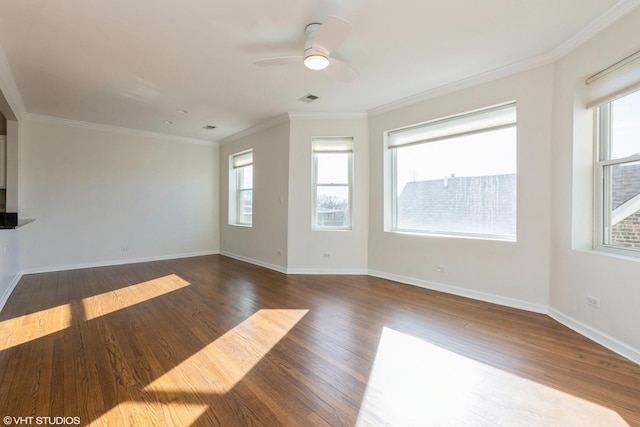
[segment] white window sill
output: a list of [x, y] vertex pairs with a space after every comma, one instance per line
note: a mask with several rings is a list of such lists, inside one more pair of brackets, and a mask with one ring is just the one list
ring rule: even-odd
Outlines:
[[624, 260], [629, 261], [636, 262], [640, 262], [640, 252], [636, 253], [632, 253], [628, 254], [619, 252], [614, 249], [612, 250], [592, 248], [588, 249], [574, 249], [575, 251], [580, 252], [586, 253], [594, 255], [602, 256]]
[[385, 232], [394, 234], [414, 236], [420, 237], [435, 238], [443, 238], [464, 239], [477, 240], [496, 241], [510, 243], [517, 243], [517, 237], [510, 238], [510, 237], [482, 235], [452, 234], [445, 233], [423, 232], [414, 231], [396, 230], [386, 230]]

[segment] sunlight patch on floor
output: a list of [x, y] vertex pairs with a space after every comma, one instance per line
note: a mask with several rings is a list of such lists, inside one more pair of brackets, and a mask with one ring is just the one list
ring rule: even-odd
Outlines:
[[13, 318], [0, 322], [0, 335], [4, 338], [0, 344], [0, 351], [20, 345], [64, 330], [71, 326], [74, 316], [82, 315], [81, 320], [91, 320], [138, 304], [188, 286], [188, 282], [173, 273], [163, 277], [85, 298], [80, 301], [82, 309], [75, 310], [78, 301], [53, 307], [48, 309]]
[[590, 425], [629, 426], [618, 414], [607, 408], [473, 360], [444, 349], [412, 336], [384, 327], [357, 421], [357, 426], [404, 425], [461, 426], [471, 424], [475, 425], [580, 426]]
[[0, 344], [0, 351], [8, 349], [45, 336], [61, 331], [69, 327], [72, 321], [71, 304], [64, 304], [36, 312], [13, 318], [0, 322], [0, 334], [3, 338]]
[[[269, 309], [263, 309], [258, 311], [244, 321], [168, 372], [147, 386], [145, 391], [193, 393], [208, 393], [223, 394], [230, 390], [249, 373], [256, 364], [302, 319], [309, 310]], [[176, 390], [177, 385], [188, 384], [188, 389]]]
[[191, 425], [208, 409], [208, 405], [204, 403], [198, 404], [175, 401], [167, 403], [149, 402], [124, 402], [105, 413], [95, 420], [88, 424], [89, 427], [108, 427], [113, 426], [132, 427], [157, 425], [157, 420], [164, 420], [167, 426], [187, 426]]
[[172, 274], [155, 279], [89, 297], [82, 300], [85, 313], [85, 320], [91, 320], [147, 301], [188, 286], [191, 284], [173, 273]]

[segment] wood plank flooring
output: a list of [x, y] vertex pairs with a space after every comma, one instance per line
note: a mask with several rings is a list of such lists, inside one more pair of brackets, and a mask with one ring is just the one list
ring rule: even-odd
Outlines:
[[562, 326], [546, 316], [480, 302], [366, 276], [289, 276], [221, 256], [211, 256], [23, 276], [0, 315], [0, 416], [10, 425], [52, 424], [110, 426], [278, 426], [380, 426], [460, 426], [474, 425], [537, 426], [640, 426], [640, 367]]

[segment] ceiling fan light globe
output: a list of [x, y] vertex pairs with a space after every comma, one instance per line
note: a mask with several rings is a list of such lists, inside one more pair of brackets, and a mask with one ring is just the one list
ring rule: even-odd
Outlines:
[[313, 54], [305, 57], [304, 60], [304, 65], [308, 68], [312, 70], [321, 70], [326, 68], [329, 64], [329, 60], [327, 56], [319, 54]]

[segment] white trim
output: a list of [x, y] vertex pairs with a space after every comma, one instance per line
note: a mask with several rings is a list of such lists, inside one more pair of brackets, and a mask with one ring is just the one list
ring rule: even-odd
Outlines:
[[220, 251], [220, 255], [221, 255], [241, 261], [256, 265], [262, 267], [282, 273], [287, 275], [287, 270], [285, 267], [269, 263], [259, 260], [232, 253], [227, 251]]
[[361, 119], [368, 118], [368, 115], [366, 111], [361, 112], [289, 112], [288, 115], [291, 120], [307, 120], [305, 119], [314, 120], [327, 119], [331, 120], [342, 119]]
[[539, 304], [517, 299], [502, 296], [463, 288], [448, 285], [390, 273], [372, 270], [367, 273], [372, 276], [394, 281], [415, 286], [468, 298], [532, 312], [543, 314], [548, 314], [548, 307], [544, 304]]
[[611, 216], [611, 224], [612, 226], [627, 218], [629, 216], [640, 210], [640, 194], [634, 197], [621, 205], [617, 208], [612, 211]]
[[621, 341], [570, 317], [545, 304], [538, 304], [525, 301], [477, 291], [452, 286], [374, 270], [369, 270], [368, 274], [372, 276], [446, 293], [518, 309], [547, 315], [556, 321], [583, 336], [630, 360], [635, 363], [640, 364], [640, 350], [630, 346]]
[[526, 59], [522, 61], [500, 67], [460, 80], [447, 84], [401, 99], [368, 110], [368, 115], [373, 116], [382, 114], [408, 106], [485, 83], [507, 77], [555, 62], [594, 36], [625, 15], [640, 4], [640, 0], [622, 0], [564, 42], [559, 45], [548, 53]]
[[291, 269], [259, 260], [226, 251], [220, 251], [220, 255], [221, 255], [258, 266], [273, 270], [288, 275], [368, 275], [368, 269], [329, 268], [295, 268]]
[[123, 134], [128, 135], [154, 138], [209, 146], [219, 146], [218, 142], [185, 137], [174, 135], [115, 126], [74, 120], [27, 113], [23, 117], [28, 120], [45, 123], [67, 126], [92, 130], [106, 132]]
[[551, 56], [556, 60], [564, 56], [591, 38], [628, 13], [634, 8], [640, 4], [640, 0], [621, 0], [605, 12], [564, 42], [551, 51]]
[[564, 314], [549, 306], [548, 315], [553, 319], [583, 336], [584, 336], [614, 352], [640, 365], [640, 350], [632, 347], [619, 340], [604, 333]]
[[227, 137], [219, 141], [219, 145], [222, 146], [230, 143], [237, 140], [251, 135], [289, 121], [289, 116], [285, 113], [259, 123], [243, 130], [237, 133]]
[[553, 63], [555, 59], [551, 55], [545, 54], [512, 64], [497, 68], [460, 80], [418, 93], [368, 110], [369, 117], [382, 114], [448, 94], [479, 85], [485, 83], [518, 74], [519, 73]]
[[0, 299], [0, 311], [3, 309], [11, 294], [24, 274], [61, 271], [86, 268], [118, 265], [143, 262], [184, 258], [199, 256], [218, 254], [286, 274], [297, 275], [301, 274], [318, 275], [367, 275], [393, 281], [486, 302], [547, 315], [563, 325], [635, 363], [640, 364], [640, 350], [630, 346], [619, 340], [568, 316], [549, 306], [477, 291], [452, 286], [374, 270], [360, 269], [290, 269], [228, 252], [215, 250], [209, 251], [134, 259], [112, 261], [27, 270], [20, 273], [15, 277]]
[[597, 248], [579, 249], [573, 249], [574, 251], [589, 254], [601, 256], [605, 256], [615, 258], [622, 260], [634, 262], [640, 262], [640, 260], [637, 256], [629, 255], [628, 253], [610, 252], [607, 251], [608, 247], [601, 246]]
[[2, 311], [5, 305], [13, 291], [19, 282], [23, 275], [23, 273], [18, 273], [11, 282], [9, 286], [5, 291], [3, 295], [0, 298], [0, 312]]
[[[311, 212], [312, 210], [311, 226], [313, 231], [345, 231], [352, 230], [353, 216], [353, 184], [354, 180], [353, 171], [354, 156], [352, 151], [340, 151], [331, 153], [347, 156], [347, 184], [318, 183], [318, 157], [330, 152], [316, 151], [315, 142], [325, 140], [325, 138], [312, 138], [312, 200]], [[323, 226], [318, 224], [318, 187], [323, 186], [346, 187], [348, 191], [348, 203], [347, 207], [348, 221], [348, 225], [338, 226]], [[351, 138], [351, 148], [352, 150], [353, 142], [353, 138]]]
[[104, 261], [88, 263], [37, 268], [24, 270], [21, 274], [32, 274], [63, 271], [82, 269], [87, 268], [104, 267], [139, 263], [157, 261], [177, 259], [194, 257], [219, 254], [219, 250], [211, 250], [207, 251], [185, 253], [138, 258]]
[[366, 269], [335, 268], [295, 268], [291, 269], [287, 269], [287, 274], [296, 275], [368, 275], [368, 270]]

